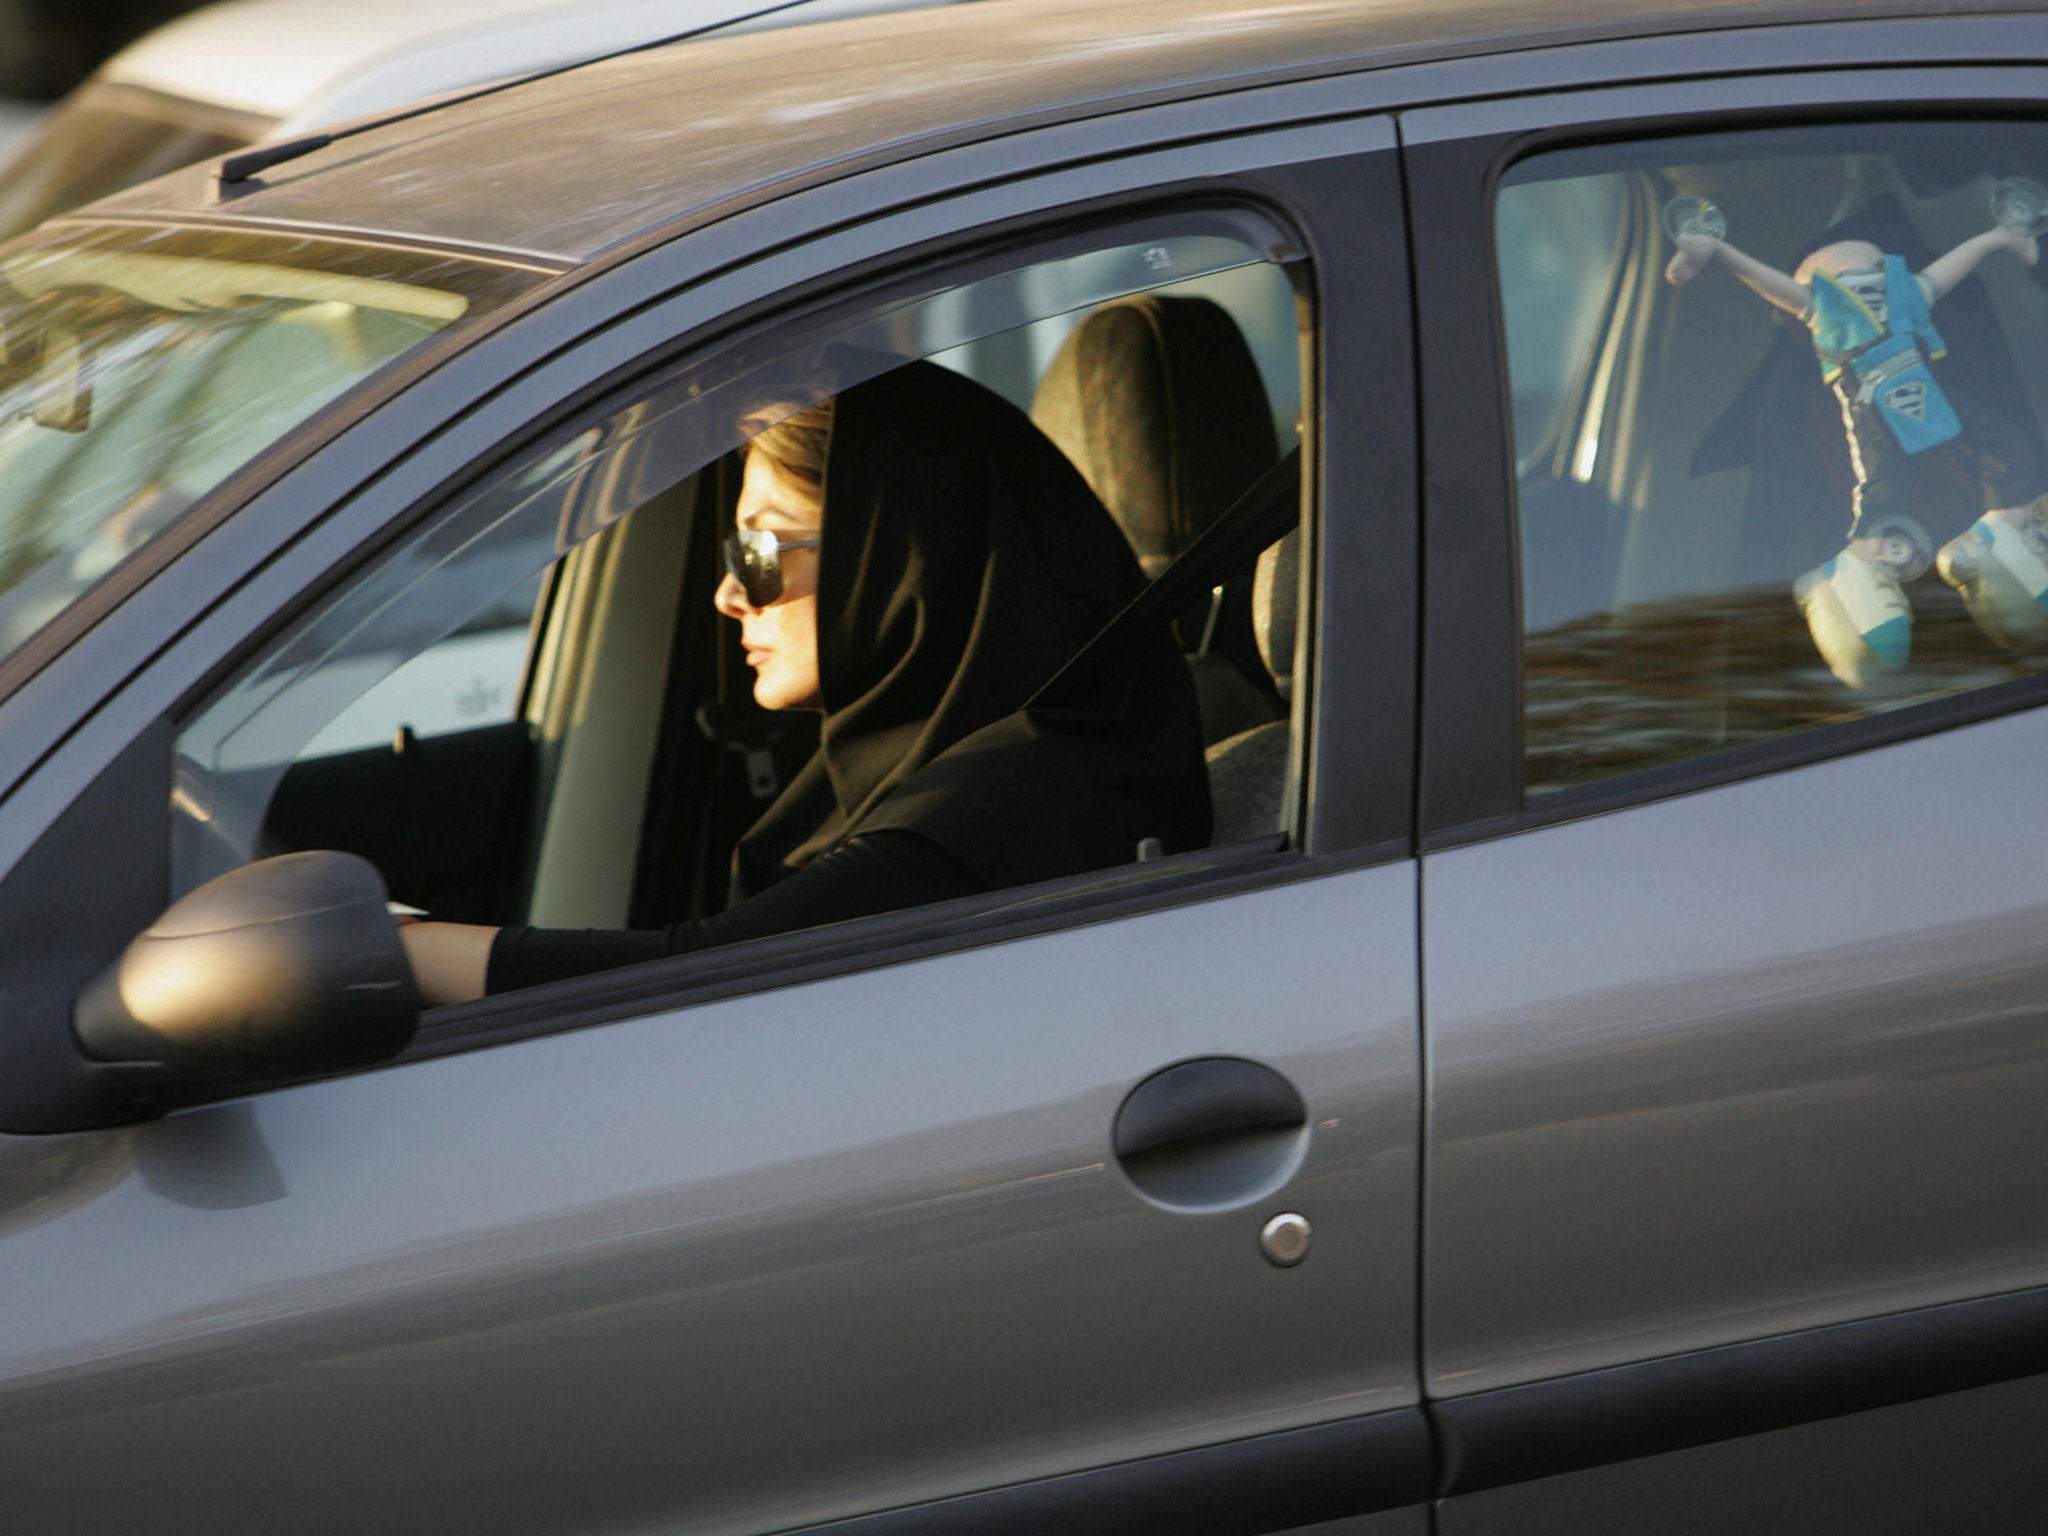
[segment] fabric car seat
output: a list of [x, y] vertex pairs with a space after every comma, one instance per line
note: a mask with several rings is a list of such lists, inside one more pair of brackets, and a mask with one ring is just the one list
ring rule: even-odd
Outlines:
[[[1115, 300], [1094, 310], [1062, 344], [1036, 391], [1030, 416], [1072, 461], [1124, 530], [1148, 578], [1157, 576], [1279, 457], [1270, 404], [1248, 345], [1228, 311], [1207, 299], [1153, 294]], [[1213, 609], [1177, 626], [1196, 684], [1208, 743], [1273, 719], [1280, 709], [1252, 633], [1248, 580], [1224, 588]]]
[[[1249, 728], [1211, 746], [1207, 752], [1213, 815], [1212, 844], [1221, 846], [1279, 831], [1291, 752], [1290, 720], [1284, 716]], [[1252, 622], [1259, 647], [1282, 701], [1291, 704], [1299, 602], [1300, 532], [1291, 531], [1261, 554], [1256, 569], [1252, 599]]]

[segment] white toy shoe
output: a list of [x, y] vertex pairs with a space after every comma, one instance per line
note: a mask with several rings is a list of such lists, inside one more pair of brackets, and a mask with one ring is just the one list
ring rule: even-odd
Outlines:
[[1897, 574], [1888, 564], [1870, 562], [1854, 551], [1847, 549], [1797, 580], [1792, 589], [1820, 655], [1837, 678], [1847, 686], [1858, 690], [1903, 670], [1911, 654], [1912, 613]]
[[2032, 650], [2048, 644], [2048, 519], [2037, 501], [2019, 526], [2000, 515], [1988, 514], [1941, 548], [1936, 563], [1940, 576], [1957, 589], [1973, 621], [1992, 641], [2009, 650]]

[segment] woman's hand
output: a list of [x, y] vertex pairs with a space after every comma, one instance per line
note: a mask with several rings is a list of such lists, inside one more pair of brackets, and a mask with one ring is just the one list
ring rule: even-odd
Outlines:
[[403, 918], [398, 921], [399, 937], [406, 950], [422, 1000], [429, 1006], [440, 1006], [483, 997], [491, 947], [499, 930], [495, 927]]

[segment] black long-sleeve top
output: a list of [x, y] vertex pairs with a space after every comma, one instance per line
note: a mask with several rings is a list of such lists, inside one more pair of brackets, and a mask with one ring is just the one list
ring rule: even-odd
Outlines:
[[774, 885], [712, 917], [654, 930], [503, 928], [492, 943], [485, 990], [494, 993], [696, 950], [979, 893], [986, 886], [968, 867], [925, 838], [904, 830], [880, 830], [857, 836]]

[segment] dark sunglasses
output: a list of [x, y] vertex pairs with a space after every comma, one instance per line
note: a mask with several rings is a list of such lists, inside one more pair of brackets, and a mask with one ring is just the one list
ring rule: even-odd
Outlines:
[[785, 549], [818, 549], [822, 539], [816, 532], [801, 538], [784, 536], [770, 530], [742, 529], [728, 536], [721, 545], [725, 569], [741, 586], [750, 604], [760, 609], [782, 598], [784, 588], [781, 555]]

